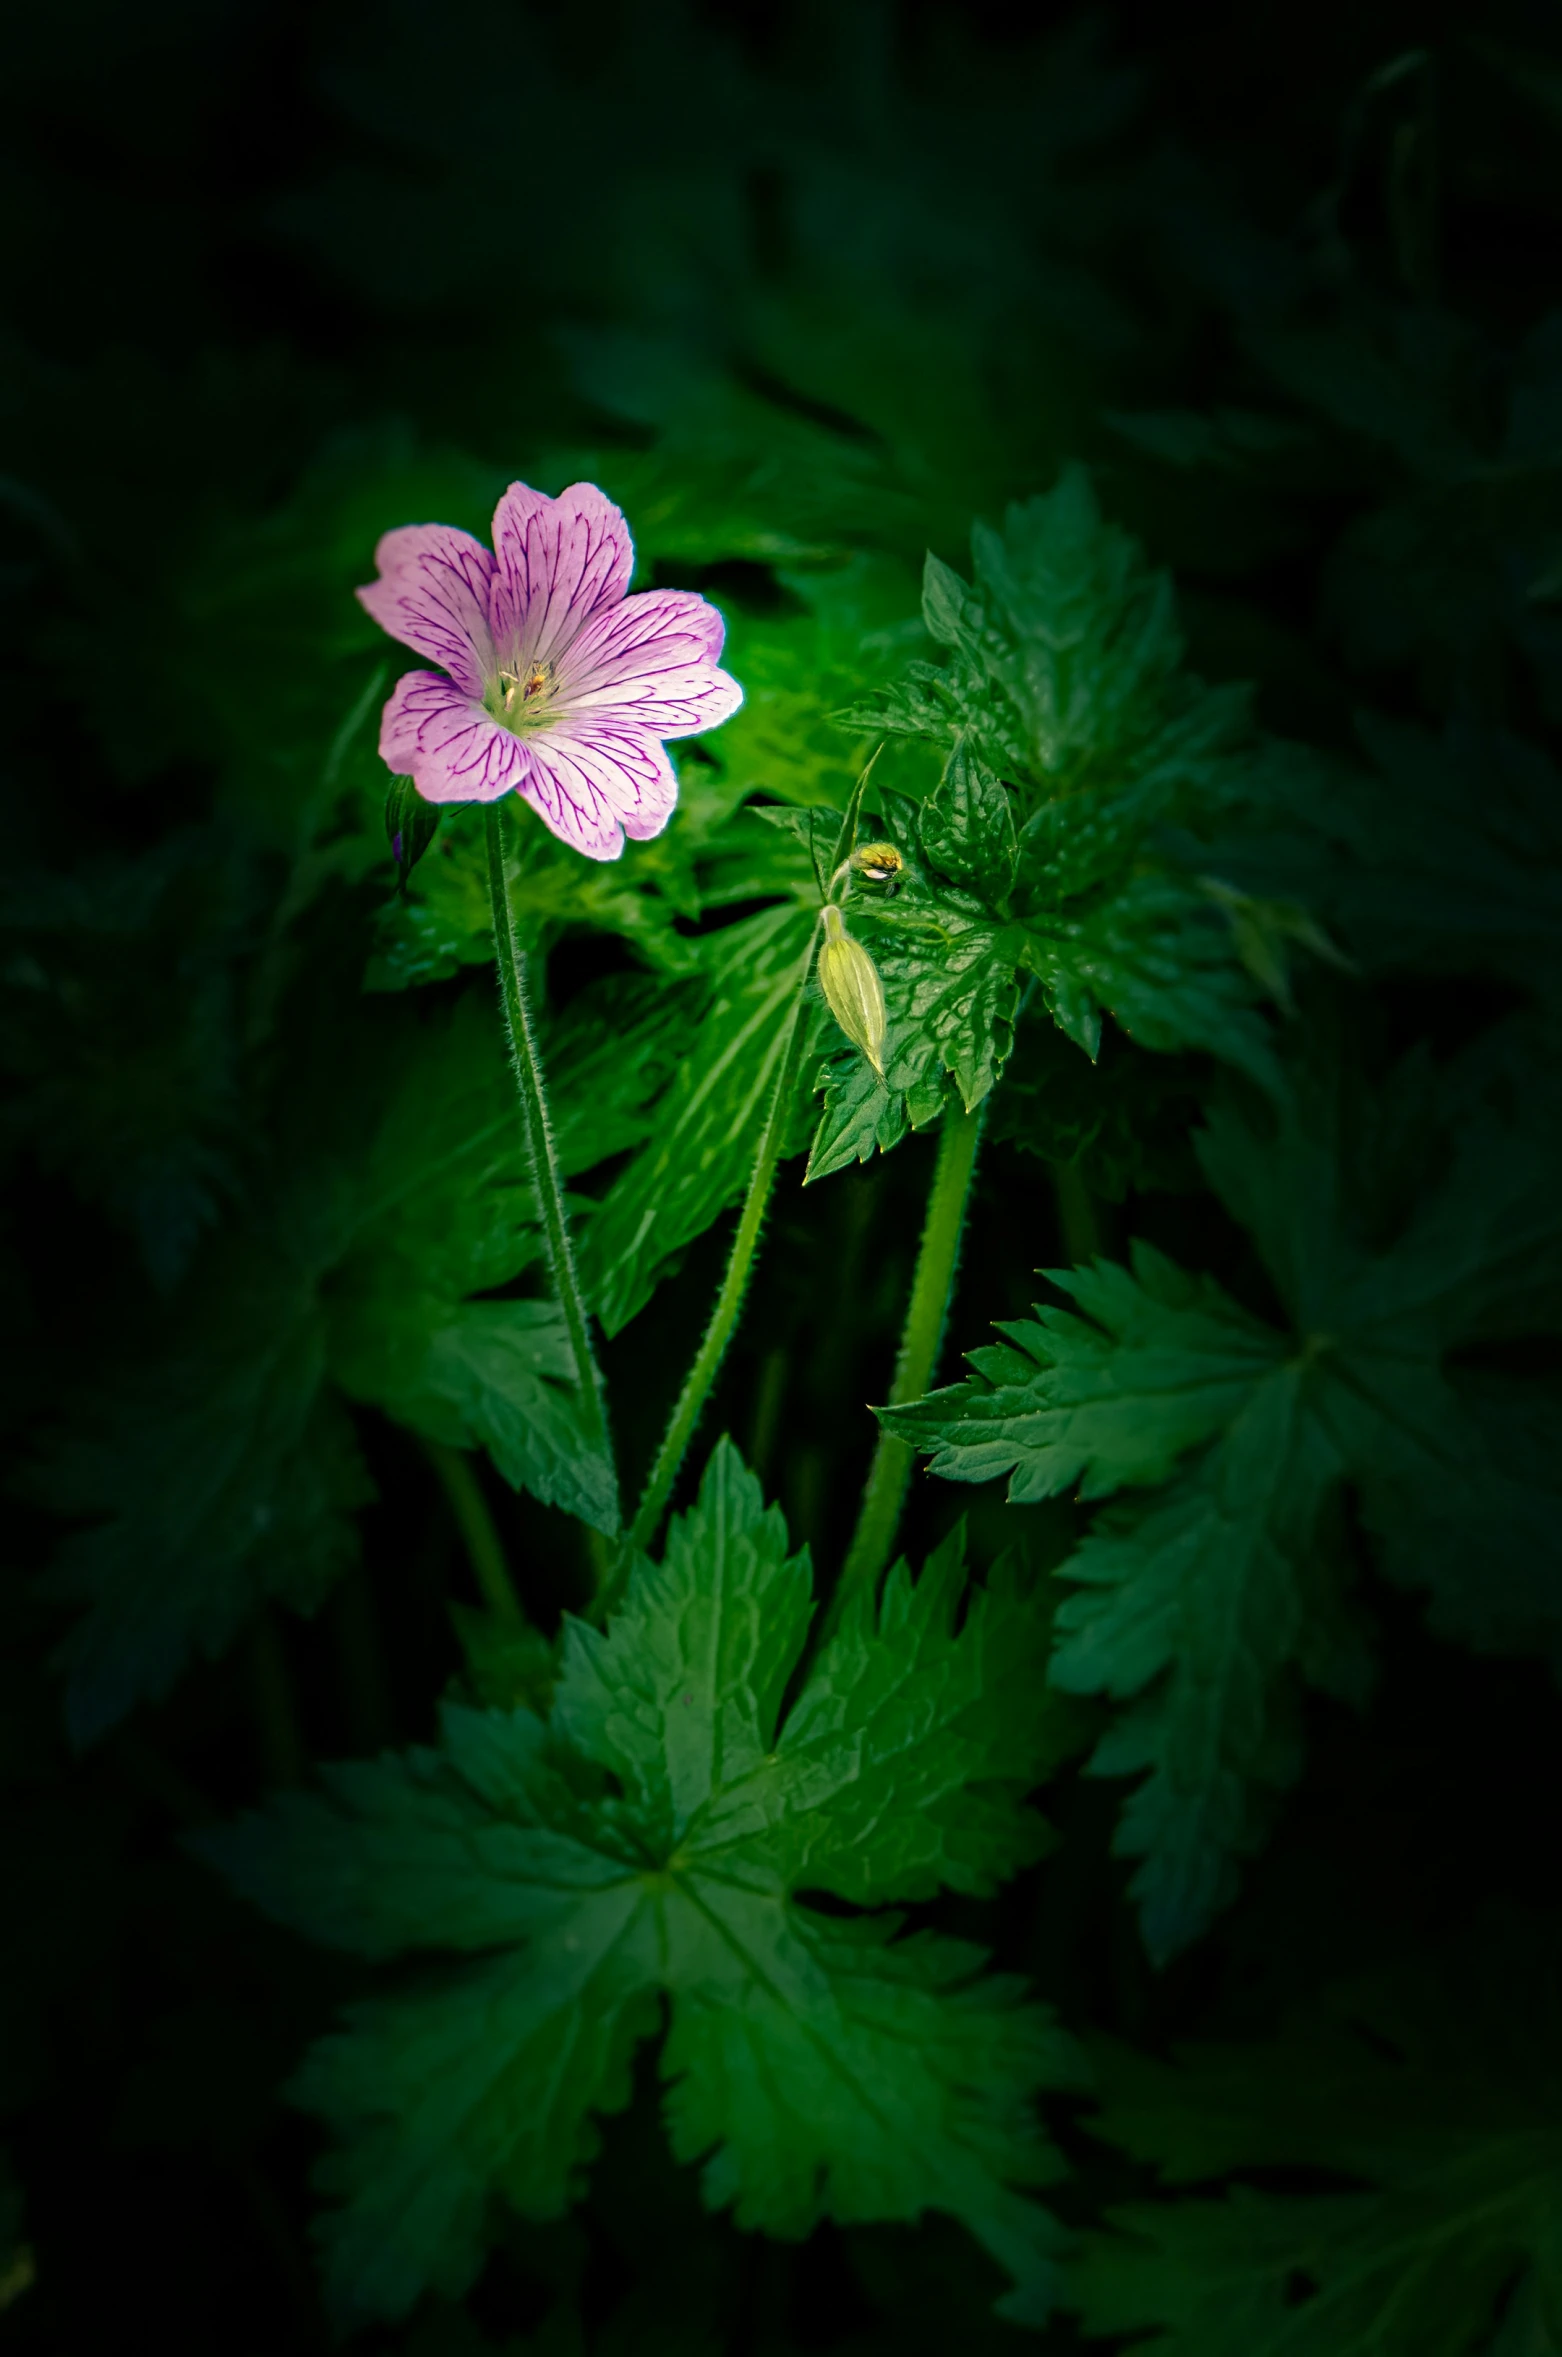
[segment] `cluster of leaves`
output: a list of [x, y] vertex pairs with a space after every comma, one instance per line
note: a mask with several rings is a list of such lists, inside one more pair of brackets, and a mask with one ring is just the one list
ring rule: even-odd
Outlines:
[[[1009, 508], [1002, 533], [978, 524], [973, 533], [975, 589], [930, 554], [923, 584], [923, 621], [950, 660], [927, 662], [843, 715], [849, 725], [938, 747], [942, 769], [921, 803], [885, 796], [885, 830], [904, 861], [900, 887], [862, 909], [862, 930], [882, 970], [891, 1026], [884, 1079], [848, 1064], [834, 1069], [810, 1172], [817, 1177], [938, 1118], [952, 1082], [968, 1110], [988, 1095], [1010, 1055], [1022, 978], [1037, 987], [1057, 1026], [1094, 1061], [1105, 1015], [1151, 1050], [1203, 1049], [1266, 1081], [1275, 1073], [1270, 1033], [1258, 1006], [1262, 985], [1284, 977], [1273, 947], [1294, 911], [1216, 892], [1199, 873], [1198, 840], [1242, 802], [1262, 799], [1265, 771], [1241, 689], [1209, 689], [1186, 673], [1170, 588], [1128, 536], [1104, 520], [1085, 472], [1073, 467], [1048, 495]], [[1175, 823], [1194, 846], [1180, 858], [1162, 853], [1157, 836]]]
[[[608, 1530], [618, 1523], [612, 1472], [584, 1437], [561, 1316], [554, 1303], [513, 1293], [542, 1251], [495, 1007], [485, 991], [420, 1020], [373, 1024], [342, 1007], [340, 1024], [289, 1038], [287, 1107], [273, 1131], [274, 1160], [247, 1173], [248, 1217], [231, 1224], [156, 1323], [159, 1348], [149, 1355], [143, 1301], [135, 1359], [101, 1369], [98, 1389], [31, 1472], [29, 1488], [62, 1515], [96, 1518], [64, 1543], [55, 1580], [88, 1606], [67, 1641], [70, 1724], [80, 1740], [98, 1735], [138, 1700], [163, 1694], [192, 1655], [218, 1653], [268, 1593], [310, 1611], [356, 1553], [354, 1511], [371, 1492], [344, 1402], [371, 1403], [426, 1440], [456, 1448], [484, 1447], [507, 1480]], [[660, 1029], [666, 1060], [677, 1009], [659, 1004], [638, 1023], [644, 1054], [603, 1073], [595, 1029], [581, 1023], [560, 1039], [560, 1070], [582, 1079], [575, 1117], [560, 1127], [565, 1168], [592, 1163], [644, 1134], [643, 1094], [656, 1070], [650, 1034]], [[631, 1013], [621, 990], [607, 993], [616, 1016]]]
[[1535, 1652], [1562, 1672], [1562, 1562], [1550, 1402], [1501, 1374], [1460, 1364], [1461, 1347], [1554, 1333], [1562, 1309], [1562, 1225], [1555, 1185], [1559, 1142], [1553, 1062], [1510, 1034], [1440, 1075], [1416, 1056], [1371, 1092], [1346, 1061], [1295, 1074], [1279, 1105], [1227, 1100], [1195, 1141], [1211, 1186], [1250, 1233], [1287, 1322], [1279, 1327], [1141, 1242], [1128, 1269], [1108, 1261], [1050, 1275], [1075, 1308], [1047, 1308], [972, 1355], [972, 1378], [884, 1417], [957, 1481], [1008, 1475], [1011, 1501], [1149, 1491], [1104, 1513], [1058, 1574], [1080, 1590], [1059, 1608], [1053, 1684], [1130, 1703], [1100, 1740], [1091, 1766], [1101, 1775], [1143, 1774], [1118, 1829], [1151, 1953], [1164, 1958], [1200, 1935], [1236, 1889], [1234, 1861], [1262, 1837], [1262, 1796], [1300, 1773], [1293, 1681], [1360, 1704], [1367, 1698], [1371, 1660], [1351, 1601], [1337, 1499], [1347, 1481], [1386, 1575], [1429, 1591], [1433, 1627], [1483, 1651]]
[[[951, 1889], [985, 1893], [1040, 1851], [1045, 1828], [1022, 1800], [1050, 1762], [1056, 1730], [1035, 1701], [1047, 1640], [1045, 1610], [1002, 1568], [954, 1626], [966, 1580], [959, 1532], [912, 1583], [904, 1565], [823, 1646], [783, 1721], [780, 1703], [803, 1648], [812, 1606], [810, 1565], [726, 1442], [656, 1567], [642, 1559], [608, 1635], [570, 1624], [549, 1714], [446, 1708], [439, 1749], [330, 1770], [320, 1798], [293, 1797], [202, 1845], [240, 1889], [287, 1923], [373, 1958], [430, 1946], [477, 1956], [469, 1967], [362, 2004], [305, 2065], [295, 2091], [345, 2139], [321, 2177], [344, 2205], [326, 2221], [329, 2283], [344, 2318], [403, 2313], [428, 2285], [459, 2295], [482, 2265], [488, 2204], [498, 2194], [539, 2219], [562, 2213], [597, 2145], [592, 2116], [625, 2106], [634, 2051], [671, 2009], [662, 2062], [669, 2141], [677, 2158], [701, 2161], [705, 2201], [784, 2238], [805, 2234], [818, 2220], [917, 2219], [929, 2208], [956, 2214], [1014, 2276], [1007, 2312], [1038, 2323], [1050, 2306], [1058, 2230], [1021, 2191], [1059, 2173], [1028, 2103], [1036, 2088], [1079, 2083], [1074, 2048], [1011, 1979], [983, 1975], [981, 1951], [866, 1910]], [[799, 1903], [800, 1890], [851, 1902], [845, 1915]]]

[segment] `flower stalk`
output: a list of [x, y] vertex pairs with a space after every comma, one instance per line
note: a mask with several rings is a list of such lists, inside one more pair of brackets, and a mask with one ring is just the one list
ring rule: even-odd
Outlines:
[[540, 1211], [551, 1278], [563, 1313], [591, 1438], [606, 1453], [609, 1447], [606, 1411], [570, 1242], [538, 1048], [525, 987], [525, 962], [516, 940], [504, 867], [503, 824], [498, 806], [490, 802], [485, 811], [487, 854], [496, 960], [502, 1006], [516, 1080], [532, 1183]]
[[680, 1467], [740, 1314], [786, 1133], [809, 1026], [811, 1006], [807, 985], [813, 958], [812, 940], [802, 968], [797, 998], [755, 1162], [726, 1269], [709, 1324], [687, 1376], [647, 1482], [629, 1535], [632, 1547], [648, 1548], [656, 1534]]
[[[720, 1291], [711, 1318], [672, 1415], [617, 1565], [597, 1597], [597, 1609], [606, 1612], [626, 1577], [634, 1548], [647, 1548], [656, 1536], [680, 1467], [740, 1314], [784, 1141], [810, 1024], [812, 1003], [808, 987], [816, 949], [812, 938], [800, 972], [797, 996], [757, 1155]], [[859, 777], [843, 820], [830, 867], [820, 875], [826, 946], [841, 937], [842, 927], [836, 895], [853, 848], [864, 791], [879, 753], [877, 748]]]
[[[934, 1379], [954, 1286], [985, 1107], [980, 1104], [969, 1111], [950, 1110], [945, 1117], [906, 1318], [887, 1404], [896, 1407], [925, 1394]], [[890, 1558], [915, 1456], [911, 1444], [880, 1430], [854, 1533], [821, 1636], [831, 1635], [852, 1597], [875, 1587]]]

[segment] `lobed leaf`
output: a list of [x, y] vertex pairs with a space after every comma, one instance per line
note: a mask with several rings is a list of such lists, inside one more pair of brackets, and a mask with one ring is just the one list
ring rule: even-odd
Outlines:
[[[1330, 1524], [1335, 1494], [1349, 1480], [1387, 1575], [1431, 1591], [1434, 1624], [1484, 1649], [1558, 1652], [1557, 1414], [1549, 1394], [1534, 1397], [1521, 1427], [1501, 1416], [1512, 1387], [1444, 1365], [1451, 1349], [1482, 1337], [1554, 1329], [1561, 1234], [1549, 1044], [1522, 1027], [1479, 1047], [1439, 1084], [1413, 1063], [1378, 1090], [1299, 1075], [1278, 1104], [1226, 1098], [1196, 1142], [1210, 1180], [1253, 1236], [1294, 1325], [1287, 1336], [1139, 1244], [1130, 1271], [1102, 1263], [1053, 1278], [1077, 1304], [1002, 1329], [1006, 1343], [974, 1351], [967, 1381], [881, 1416], [954, 1480], [1010, 1476], [1009, 1497], [1022, 1503], [1074, 1488], [1085, 1499], [1171, 1479], [1164, 1494], [1112, 1507], [1057, 1573], [1077, 1590], [1059, 1607], [1051, 1683], [1128, 1704], [1096, 1748], [1093, 1772], [1141, 1777], [1124, 1807], [1116, 1846], [1141, 1861], [1133, 1882], [1151, 1955], [1163, 1960], [1196, 1936], [1235, 1891], [1235, 1864], [1261, 1834], [1265, 1797], [1291, 1781], [1300, 1760], [1289, 1714], [1297, 1677], [1351, 1700], [1363, 1697], [1369, 1665], [1345, 1607], [1346, 1562]], [[1457, 1150], [1440, 1143], [1453, 1116], [1462, 1124]]]
[[958, 1547], [948, 1548], [915, 1585], [899, 1570], [877, 1615], [864, 1603], [819, 1659], [779, 1733], [775, 1720], [811, 1614], [809, 1568], [726, 1442], [657, 1566], [642, 1561], [606, 1634], [572, 1624], [548, 1727], [528, 1711], [445, 1711], [440, 1749], [330, 1771], [320, 1796], [294, 1795], [198, 1845], [249, 1897], [315, 1936], [377, 1956], [408, 1947], [457, 1947], [480, 1961], [360, 2005], [306, 2062], [296, 2092], [339, 2136], [321, 2182], [342, 2201], [324, 2225], [333, 2298], [342, 2316], [402, 2313], [425, 2284], [459, 2292], [477, 2271], [486, 2206], [500, 2194], [531, 2217], [557, 2214], [594, 2149], [593, 2117], [625, 2101], [631, 2052], [671, 2007], [662, 2065], [674, 2153], [701, 2162], [706, 2203], [776, 2235], [804, 2235], [817, 2220], [915, 2219], [934, 2208], [961, 2218], [1015, 2278], [1005, 2312], [1037, 2323], [1051, 2296], [1060, 2231], [1026, 2193], [1059, 2168], [1031, 2110], [1040, 2086], [1077, 2084], [1079, 2062], [1048, 2016], [964, 1943], [900, 1934], [894, 1916], [823, 1917], [798, 1900], [800, 1885], [877, 1899], [930, 1892], [941, 1881], [980, 1891], [1038, 1847], [1036, 1822], [1021, 1804], [1057, 1733], [1024, 1704], [1046, 1637], [1034, 1603], [1005, 1579], [953, 1626], [964, 1579]]

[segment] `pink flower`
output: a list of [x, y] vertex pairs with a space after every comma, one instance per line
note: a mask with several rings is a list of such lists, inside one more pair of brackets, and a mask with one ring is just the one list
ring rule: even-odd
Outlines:
[[432, 803], [490, 801], [515, 790], [555, 835], [591, 858], [616, 859], [627, 836], [649, 839], [666, 827], [678, 784], [663, 741], [713, 728], [738, 709], [743, 691], [717, 666], [725, 626], [714, 606], [690, 591], [654, 590], [626, 595], [634, 552], [622, 513], [596, 487], [577, 483], [554, 500], [516, 482], [501, 497], [493, 521], [493, 552], [460, 530], [438, 525], [411, 526], [384, 534], [375, 552], [380, 578], [356, 593], [386, 632], [444, 667], [402, 676], [384, 709], [379, 752]]

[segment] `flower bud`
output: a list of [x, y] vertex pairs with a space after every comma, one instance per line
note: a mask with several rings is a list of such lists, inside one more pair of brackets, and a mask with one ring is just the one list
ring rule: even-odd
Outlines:
[[849, 867], [854, 877], [867, 884], [885, 887], [890, 891], [897, 889], [904, 876], [905, 862], [895, 846], [886, 842], [874, 842], [857, 848], [850, 856]]
[[823, 911], [824, 935], [817, 962], [818, 979], [826, 1000], [841, 1029], [865, 1054], [882, 1080], [883, 1076], [882, 1056], [886, 1033], [886, 1010], [882, 983], [877, 968], [866, 950], [846, 933], [839, 909], [831, 903]]

